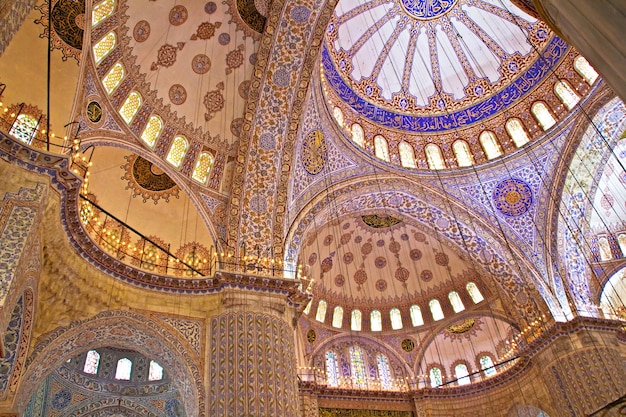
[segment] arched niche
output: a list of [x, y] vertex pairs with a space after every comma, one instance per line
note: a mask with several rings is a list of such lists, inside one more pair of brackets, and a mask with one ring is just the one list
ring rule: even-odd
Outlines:
[[163, 324], [131, 311], [106, 311], [86, 321], [72, 323], [68, 326], [59, 328], [45, 336], [34, 348], [26, 364], [26, 370], [21, 381], [28, 381], [19, 387], [17, 399], [19, 405], [23, 408], [41, 383], [56, 369], [69, 359], [91, 349], [112, 346], [133, 350], [156, 360], [167, 370], [173, 382], [180, 393], [187, 416], [205, 416], [205, 394], [203, 376], [200, 364], [196, 356], [178, 337], [165, 330]]

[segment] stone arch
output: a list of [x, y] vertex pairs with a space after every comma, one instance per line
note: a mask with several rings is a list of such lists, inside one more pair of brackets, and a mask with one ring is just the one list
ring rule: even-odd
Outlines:
[[184, 343], [165, 329], [162, 325], [140, 314], [128, 311], [117, 310], [103, 312], [88, 320], [70, 323], [67, 327], [61, 327], [45, 336], [35, 347], [26, 363], [26, 370], [22, 379], [30, 383], [20, 385], [18, 392], [18, 404], [23, 407], [36, 389], [52, 371], [56, 369], [66, 360], [90, 349], [114, 345], [122, 348], [134, 350], [158, 361], [168, 372], [174, 384], [180, 392], [188, 416], [206, 416], [205, 395], [203, 385], [203, 375], [200, 365], [193, 359], [194, 355], [186, 349]]
[[[555, 317], [562, 315], [553, 296], [540, 278], [539, 274], [527, 260], [524, 252], [504, 243], [502, 236], [492, 233], [493, 228], [466, 206], [453, 200], [439, 192], [414, 183], [409, 180], [391, 177], [383, 178], [371, 176], [339, 184], [307, 205], [293, 220], [285, 242], [286, 252], [286, 261], [296, 261], [303, 239], [314, 227], [345, 215], [371, 209], [385, 209], [428, 229], [468, 256], [472, 266], [493, 279], [500, 288], [500, 293], [507, 295], [511, 305], [510, 313], [520, 325], [549, 314]], [[434, 219], [441, 219], [447, 226], [434, 226]], [[517, 266], [515, 271], [511, 265]]]
[[563, 168], [565, 177], [557, 222], [557, 245], [560, 256], [559, 263], [563, 271], [561, 275], [565, 277], [566, 290], [557, 291], [561, 305], [567, 305], [568, 301], [565, 291], [569, 293], [578, 312], [585, 315], [597, 315], [593, 299], [590, 277], [596, 277], [589, 264], [589, 252], [584, 250], [585, 238], [589, 232], [589, 223], [593, 210], [593, 200], [603, 168], [612, 152], [607, 151], [607, 145], [611, 150], [619, 140], [619, 134], [626, 129], [626, 106], [617, 98], [613, 98], [595, 114], [591, 123], [587, 125], [566, 167]]

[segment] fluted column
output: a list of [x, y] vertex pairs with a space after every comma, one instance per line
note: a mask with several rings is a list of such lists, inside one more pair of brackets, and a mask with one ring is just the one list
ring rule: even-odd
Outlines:
[[626, 45], [624, 39], [626, 32], [626, 2], [618, 0], [534, 0], [538, 13], [555, 31], [585, 56], [622, 100], [626, 101]]

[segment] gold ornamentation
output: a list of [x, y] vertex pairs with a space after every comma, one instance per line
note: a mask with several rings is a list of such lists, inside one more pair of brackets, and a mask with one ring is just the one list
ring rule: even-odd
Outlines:
[[361, 216], [364, 223], [373, 228], [385, 228], [393, 226], [402, 222], [403, 221], [392, 216], [381, 217], [376, 214], [372, 215], [365, 215]]
[[309, 343], [313, 343], [316, 341], [317, 335], [316, 337], [316, 332], [312, 329], [310, 329], [307, 333], [307, 340]]
[[91, 101], [87, 106], [86, 110], [86, 114], [89, 120], [93, 123], [97, 123], [101, 120], [102, 116], [102, 109], [99, 103], [95, 101]]
[[405, 338], [407, 339], [402, 340], [401, 345], [402, 349], [406, 352], [410, 352], [414, 350], [415, 346], [415, 342], [411, 339], [409, 338]]
[[314, 175], [320, 173], [326, 164], [327, 154], [327, 147], [324, 135], [320, 130], [310, 131], [303, 142], [301, 154], [302, 163], [305, 169], [309, 174]]
[[475, 319], [471, 318], [470, 318], [459, 324], [454, 324], [449, 326], [446, 330], [447, 332], [455, 334], [462, 334], [467, 332], [471, 330], [473, 327], [475, 323]]

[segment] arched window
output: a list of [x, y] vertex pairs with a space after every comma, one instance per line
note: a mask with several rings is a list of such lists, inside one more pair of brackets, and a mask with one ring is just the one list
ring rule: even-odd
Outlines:
[[390, 310], [390, 314], [391, 328], [395, 330], [402, 329], [403, 326], [401, 314], [400, 310], [398, 308], [394, 308]]
[[477, 286], [474, 282], [469, 282], [466, 284], [466, 288], [470, 296], [470, 297], [475, 304], [479, 303], [484, 300], [484, 298], [481, 293]]
[[19, 114], [9, 132], [9, 134], [13, 136], [19, 140], [29, 145], [30, 145], [37, 132], [37, 128], [39, 123], [38, 119], [30, 115], [26, 114]]
[[373, 310], [370, 315], [371, 329], [373, 331], [382, 331], [382, 317], [380, 311], [376, 310]]
[[117, 39], [115, 32], [109, 32], [108, 34], [94, 45], [93, 48], [94, 58], [97, 65], [115, 48]]
[[390, 160], [389, 155], [388, 144], [387, 140], [381, 135], [374, 136], [375, 152], [376, 157], [387, 162], [391, 161]]
[[214, 163], [214, 159], [212, 154], [208, 152], [202, 152], [198, 158], [192, 176], [193, 179], [203, 184], [206, 184], [208, 177], [210, 171]]
[[610, 245], [607, 238], [605, 237], [600, 237], [598, 240], [598, 245], [600, 257], [601, 260], [609, 260], [613, 258], [611, 250]]
[[130, 380], [132, 368], [132, 362], [127, 358], [123, 358], [118, 360], [115, 375], [115, 380]]
[[423, 318], [420, 307], [416, 305], [412, 305], [410, 308], [410, 313], [412, 324], [414, 327], [419, 326], [424, 324]]
[[472, 155], [469, 146], [467, 142], [463, 140], [458, 140], [453, 143], [453, 150], [459, 167], [463, 167], [472, 166], [474, 163]]
[[502, 151], [500, 146], [494, 133], [489, 131], [484, 131], [479, 135], [479, 140], [487, 158], [489, 160], [493, 159], [502, 155]]
[[434, 299], [429, 302], [429, 305], [434, 322], [440, 320], [444, 318], [444, 314], [443, 312], [439, 301], [435, 299]]
[[455, 313], [457, 313], [464, 310], [465, 308], [459, 295], [456, 291], [453, 291], [449, 293], [449, 299]]
[[339, 372], [337, 358], [335, 352], [329, 350], [326, 354], [326, 368], [327, 384], [332, 387], [339, 387]]
[[457, 365], [456, 365], [454, 369], [455, 371], [455, 376], [457, 380], [458, 385], [466, 385], [470, 383], [469, 373], [468, 370], [467, 365], [466, 365], [462, 363]]
[[575, 92], [567, 81], [563, 80], [558, 80], [554, 86], [554, 90], [556, 94], [568, 110], [572, 110], [580, 100], [580, 96]]
[[148, 381], [159, 381], [163, 379], [163, 369], [158, 363], [154, 361], [150, 361], [149, 370]]
[[103, 20], [112, 15], [115, 8], [115, 0], [104, 0], [94, 6], [92, 12], [92, 26], [95, 26]]
[[151, 116], [143, 132], [142, 133], [141, 138], [148, 146], [152, 148], [155, 144], [157, 139], [161, 132], [163, 125], [161, 118], [157, 116]]
[[365, 138], [363, 129], [360, 125], [356, 123], [352, 125], [351, 133], [352, 133], [351, 137], [353, 142], [359, 146], [359, 147], [364, 148], [365, 146]]
[[119, 113], [127, 124], [130, 124], [136, 114], [142, 103], [142, 99], [141, 95], [137, 92], [133, 91], [128, 96], [119, 111]]
[[115, 90], [125, 75], [125, 70], [123, 65], [118, 62], [113, 66], [105, 76], [102, 81], [103, 85], [105, 89], [109, 95]]
[[386, 356], [378, 353], [377, 358], [378, 374], [380, 383], [382, 388], [387, 390], [392, 389], [393, 386], [391, 373], [388, 360]]
[[100, 356], [98, 352], [94, 350], [87, 351], [87, 353], [85, 362], [83, 372], [89, 374], [96, 375], [98, 371]]
[[429, 144], [425, 146], [425, 151], [429, 167], [431, 170], [435, 170], [444, 169], [445, 165], [442, 154], [441, 150], [438, 145], [434, 144]]
[[550, 128], [556, 124], [556, 120], [547, 106], [544, 102], [539, 101], [534, 103], [531, 108], [531, 112], [537, 121], [544, 131], [548, 130]]
[[417, 168], [413, 148], [410, 144], [404, 141], [401, 141], [398, 146], [401, 165], [406, 168]]
[[529, 142], [529, 138], [524, 127], [520, 119], [514, 118], [507, 120], [505, 125], [507, 132], [515, 144], [518, 148]]
[[479, 361], [482, 369], [486, 376], [490, 377], [496, 374], [497, 372], [494, 366], [494, 365], [493, 361], [491, 357], [487, 355], [483, 355], [485, 356], [480, 357]]
[[342, 110], [338, 107], [334, 107], [333, 112], [333, 116], [339, 126], [343, 128], [344, 126], [344, 116]]
[[574, 61], [574, 67], [577, 72], [582, 76], [589, 85], [593, 85], [599, 75], [595, 70], [584, 57], [578, 56]]
[[169, 152], [166, 158], [167, 161], [177, 168], [180, 167], [188, 148], [188, 143], [186, 139], [182, 136], [178, 136], [174, 138], [174, 139]]
[[618, 235], [618, 242], [622, 255], [622, 257], [626, 257], [626, 234], [622, 233]]
[[351, 316], [351, 330], [356, 331], [361, 331], [362, 327], [362, 314], [360, 310], [356, 309], [352, 311]]
[[342, 327], [343, 315], [343, 308], [340, 306], [336, 306], [334, 309], [332, 322], [332, 326], [336, 328], [340, 328]]
[[430, 384], [433, 388], [441, 386], [443, 383], [443, 379], [441, 369], [437, 367], [432, 367], [429, 372]]
[[363, 353], [360, 347], [356, 346], [351, 346], [349, 350], [350, 355], [351, 373], [353, 384], [360, 388], [365, 388], [367, 385], [366, 372], [366, 368], [364, 360]]
[[310, 301], [309, 302], [305, 308], [303, 312], [304, 314], [308, 315], [311, 309], [312, 305], [312, 300]]
[[325, 300], [320, 300], [318, 304], [318, 306], [316, 314], [316, 320], [323, 323], [325, 320], [326, 311], [327, 307], [327, 304]]

